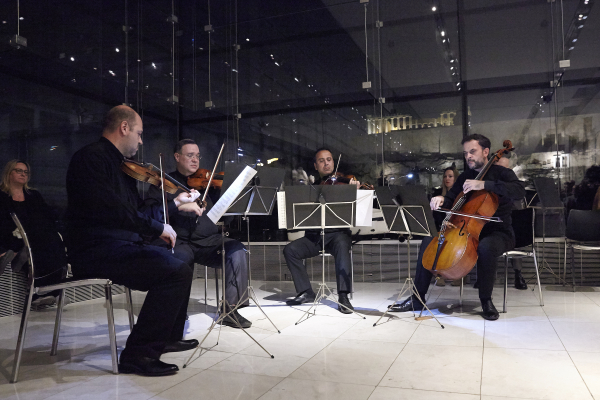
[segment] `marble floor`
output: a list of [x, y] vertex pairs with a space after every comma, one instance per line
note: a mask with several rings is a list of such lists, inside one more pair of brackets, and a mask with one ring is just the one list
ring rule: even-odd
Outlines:
[[[372, 400], [403, 399], [497, 400], [520, 399], [600, 399], [600, 287], [574, 293], [551, 288], [544, 288], [545, 307], [539, 307], [537, 292], [509, 289], [508, 312], [493, 322], [482, 320], [476, 289], [466, 288], [463, 308], [458, 306], [458, 287], [433, 288], [429, 303], [445, 330], [434, 319], [416, 321], [411, 313], [398, 314], [374, 328], [374, 323], [399, 292], [401, 285], [397, 283], [357, 283], [353, 304], [367, 319], [341, 314], [330, 306], [319, 306], [316, 316], [295, 326], [306, 306], [290, 308], [283, 301], [294, 292], [290, 282], [257, 282], [254, 287], [265, 311], [280, 330], [280, 335], [256, 307], [247, 307], [240, 312], [254, 323], [248, 333], [276, 357], [271, 358], [242, 331], [224, 327], [216, 346], [218, 331], [213, 331], [204, 344], [213, 350], [203, 352], [185, 370], [181, 367], [191, 352], [166, 354], [162, 359], [180, 366], [180, 372], [174, 376], [156, 378], [112, 374], [105, 310], [101, 299], [65, 306], [58, 355], [51, 358], [49, 351], [52, 339], [54, 309], [32, 312], [18, 384], [9, 383], [20, 315], [0, 318], [0, 399], [44, 399], [219, 399], [287, 399], [368, 399]], [[214, 290], [208, 293], [208, 306], [204, 306], [204, 282], [198, 279], [193, 287], [186, 338], [203, 338], [216, 308]], [[129, 332], [123, 294], [114, 297], [118, 345], [122, 348]], [[144, 293], [133, 292], [136, 312], [143, 302]], [[495, 302], [499, 309], [502, 302], [502, 288], [495, 288]]]

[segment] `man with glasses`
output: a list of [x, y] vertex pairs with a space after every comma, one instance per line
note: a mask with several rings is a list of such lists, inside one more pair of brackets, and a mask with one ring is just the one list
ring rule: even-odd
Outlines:
[[[222, 238], [217, 226], [209, 219], [206, 212], [202, 213], [198, 204], [192, 202], [186, 209], [182, 208], [169, 215], [169, 221], [177, 234], [176, 244], [174, 248], [175, 256], [193, 268], [194, 262], [216, 268], [220, 268], [222, 264], [222, 258], [220, 254]], [[246, 292], [248, 284], [248, 275], [246, 249], [239, 241], [225, 237], [225, 253], [226, 257], [225, 274], [226, 283], [225, 296], [228, 303], [232, 307], [241, 302], [241, 307], [249, 304]], [[176, 163], [176, 170], [167, 175], [186, 186], [188, 177], [194, 174], [199, 168], [199, 162], [201, 158], [198, 145], [192, 139], [183, 139], [176, 144], [174, 151], [174, 156]], [[242, 329], [251, 327], [251, 322], [240, 315], [236, 310], [223, 320], [223, 324], [231, 327], [238, 328], [235, 319], [240, 322]], [[148, 190], [148, 197], [157, 202], [161, 202], [161, 190], [153, 186]], [[213, 206], [211, 199], [207, 196], [207, 212]], [[167, 195], [169, 200], [177, 195]]]

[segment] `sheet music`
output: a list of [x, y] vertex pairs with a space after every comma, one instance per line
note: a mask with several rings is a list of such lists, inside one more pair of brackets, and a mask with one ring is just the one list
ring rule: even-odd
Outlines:
[[284, 191], [277, 192], [278, 216], [279, 229], [287, 229], [287, 219], [285, 197], [285, 191]]
[[244, 169], [227, 190], [210, 210], [207, 215], [215, 225], [235, 200], [239, 194], [251, 180], [257, 172], [257, 171], [247, 166]]
[[374, 190], [361, 190], [363, 189], [357, 191], [356, 212], [356, 227], [372, 227], [373, 202], [373, 198]]

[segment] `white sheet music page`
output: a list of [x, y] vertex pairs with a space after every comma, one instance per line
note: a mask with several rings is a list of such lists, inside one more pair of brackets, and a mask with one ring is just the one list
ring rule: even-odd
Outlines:
[[277, 192], [278, 216], [279, 229], [287, 229], [287, 214], [285, 199], [285, 191], [284, 191]]
[[362, 190], [357, 190], [356, 213], [356, 220], [355, 227], [371, 227], [373, 222], [372, 223], [373, 207], [373, 198], [374, 190], [364, 190], [360, 189]]
[[252, 179], [257, 172], [257, 171], [247, 165], [245, 168], [221, 197], [208, 213], [207, 216], [216, 224], [217, 222], [230, 207], [240, 193]]

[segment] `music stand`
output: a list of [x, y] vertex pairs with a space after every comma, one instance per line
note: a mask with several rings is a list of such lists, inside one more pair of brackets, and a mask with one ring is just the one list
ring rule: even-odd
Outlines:
[[[312, 229], [320, 229], [322, 245], [322, 254], [325, 255], [325, 228], [352, 228], [355, 224], [355, 214], [357, 195], [357, 187], [353, 185], [341, 185], [331, 186], [327, 185], [317, 186], [294, 186], [285, 188], [287, 223], [289, 229], [307, 230]], [[304, 318], [309, 319], [312, 308], [314, 317], [316, 314], [316, 309], [323, 300], [328, 299], [359, 317], [366, 318], [338, 302], [333, 295], [334, 294], [325, 281], [325, 257], [322, 257], [322, 280], [319, 284], [319, 288], [316, 294], [315, 300], [295, 324], [299, 324]]]
[[406, 292], [415, 296], [423, 306], [432, 315], [425, 317], [417, 317], [413, 307], [413, 314], [416, 320], [421, 320], [434, 318], [443, 329], [444, 327], [427, 306], [415, 288], [414, 283], [410, 275], [410, 241], [414, 235], [425, 236], [433, 236], [436, 232], [432, 213], [430, 210], [424, 187], [411, 185], [409, 186], [387, 186], [375, 188], [379, 205], [389, 232], [407, 236], [408, 275], [396, 299], [373, 325], [374, 328]]
[[[250, 237], [250, 215], [266, 216], [271, 215], [275, 202], [277, 192], [283, 182], [285, 170], [277, 168], [271, 168], [268, 167], [260, 169], [249, 185], [245, 187], [223, 216], [234, 216], [239, 215], [246, 220], [247, 226], [247, 241], [248, 245], [247, 252], [248, 286], [245, 292], [239, 297], [242, 299], [246, 296], [251, 299], [276, 330], [279, 334], [280, 331], [264, 311], [259, 303], [258, 299], [252, 285], [250, 251], [251, 244]], [[223, 183], [223, 190], [226, 190], [233, 181], [226, 179]], [[237, 176], [229, 173], [226, 167], [225, 176]]]
[[[560, 282], [562, 280], [564, 286], [566, 282], [566, 239], [565, 234], [564, 215], [565, 207], [559, 196], [559, 189], [556, 181], [552, 178], [545, 178], [541, 177], [533, 179], [539, 201], [536, 205], [529, 205], [527, 206], [536, 210], [541, 210], [542, 216], [542, 265], [540, 273], [547, 269]], [[560, 261], [559, 264], [559, 271], [558, 276], [545, 261], [546, 227], [546, 215], [549, 213], [557, 213], [561, 216], [559, 230], [559, 239], [565, 243], [564, 270], [563, 279], [560, 275]], [[536, 228], [534, 223], [533, 229], [535, 233]], [[558, 238], [554, 236], [554, 239]]]

